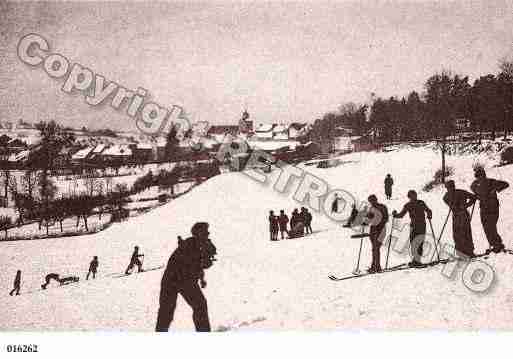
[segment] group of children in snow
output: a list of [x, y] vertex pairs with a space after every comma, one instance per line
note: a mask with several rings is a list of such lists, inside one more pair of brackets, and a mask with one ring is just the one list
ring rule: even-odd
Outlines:
[[289, 217], [285, 214], [284, 210], [280, 210], [280, 215], [276, 216], [272, 210], [269, 212], [270, 238], [271, 241], [278, 241], [278, 232], [281, 232], [281, 240], [285, 239], [283, 234], [286, 233], [288, 238], [297, 238], [309, 233], [313, 233], [311, 225], [312, 219], [312, 215], [306, 207], [301, 207], [301, 212], [299, 212], [297, 208], [293, 210], [290, 220], [290, 230], [288, 229]]
[[[445, 181], [446, 193], [442, 199], [450, 209], [439, 237], [440, 240], [450, 215], [452, 212], [453, 239], [457, 256], [461, 258], [471, 258], [475, 257], [471, 223], [476, 201], [480, 202], [480, 218], [489, 246], [484, 254], [505, 252], [505, 247], [497, 229], [497, 225], [499, 217], [499, 203], [497, 194], [510, 186], [507, 182], [488, 178], [483, 168], [477, 166], [474, 170], [475, 179], [471, 185], [472, 193], [462, 189], [457, 189], [454, 180]], [[409, 238], [412, 257], [412, 261], [408, 264], [412, 267], [422, 267], [421, 259], [423, 255], [423, 246], [426, 235], [426, 216], [430, 223], [431, 230], [433, 230], [431, 222], [432, 212], [425, 202], [418, 199], [416, 191], [409, 189], [407, 196], [409, 200], [400, 212], [394, 210], [392, 214], [393, 218], [403, 218], [408, 212], [410, 219], [410, 233]], [[364, 215], [370, 227], [368, 235], [370, 239], [372, 250], [372, 262], [368, 272], [382, 272], [380, 261], [380, 248], [386, 237], [386, 225], [389, 219], [388, 208], [383, 204], [379, 202], [375, 194], [368, 196], [369, 207]], [[388, 174], [385, 180], [385, 192], [387, 199], [391, 199], [393, 180]], [[351, 215], [345, 227], [350, 227], [359, 214], [354, 204]], [[335, 213], [338, 209], [334, 201], [332, 209]], [[469, 207], [473, 207], [471, 213], [467, 212]]]
[[[79, 277], [75, 276], [71, 276], [63, 277], [56, 273], [50, 273], [45, 276], [45, 280], [41, 287], [44, 291], [53, 279], [61, 285], [77, 282], [79, 281]], [[135, 246], [131, 257], [130, 262], [125, 272], [126, 275], [129, 275], [133, 268], [137, 266], [139, 272], [143, 271], [142, 268], [142, 262], [139, 258], [144, 258], [144, 254], [139, 254], [139, 247]], [[95, 279], [99, 265], [98, 257], [94, 256], [90, 263], [88, 272], [86, 276], [86, 280], [88, 280], [91, 274], [93, 279]], [[13, 288], [9, 293], [12, 297], [13, 294], [18, 295], [20, 294], [21, 282], [21, 270], [18, 270], [15, 276]]]

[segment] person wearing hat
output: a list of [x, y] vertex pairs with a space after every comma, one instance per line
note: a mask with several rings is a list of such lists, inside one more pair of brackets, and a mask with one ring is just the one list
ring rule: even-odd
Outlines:
[[447, 191], [443, 198], [444, 202], [448, 205], [452, 212], [453, 234], [453, 239], [455, 244], [455, 248], [458, 253], [471, 258], [475, 256], [474, 251], [474, 247], [471, 227], [470, 216], [467, 209], [475, 203], [476, 199], [474, 195], [462, 189], [456, 189], [454, 180], [448, 180], [445, 184]]
[[409, 264], [412, 267], [417, 267], [422, 266], [421, 260], [423, 252], [423, 244], [426, 232], [426, 214], [428, 219], [432, 219], [432, 211], [422, 200], [418, 200], [416, 191], [410, 190], [407, 195], [409, 201], [404, 206], [401, 212], [393, 211], [392, 214], [394, 218], [402, 218], [408, 212], [410, 219], [410, 241], [413, 259]]
[[156, 327], [156, 332], [163, 332], [168, 331], [173, 318], [178, 294], [182, 296], [187, 303], [193, 310], [193, 321], [197, 332], [207, 332], [211, 331], [208, 313], [207, 301], [202, 292], [201, 288], [205, 288], [206, 284], [204, 277], [204, 270], [211, 267], [215, 259], [217, 252], [216, 248], [209, 238], [209, 225], [205, 222], [199, 222], [194, 224], [191, 230], [192, 237], [183, 240], [179, 238], [177, 249], [171, 255], [161, 281], [161, 287], [159, 299], [159, 306]]
[[490, 246], [486, 253], [495, 252], [493, 253], [499, 253], [505, 249], [502, 239], [497, 230], [497, 225], [499, 217], [499, 203], [497, 194], [510, 186], [507, 182], [486, 177], [486, 171], [481, 167], [474, 168], [475, 179], [471, 185], [471, 189], [475, 194], [480, 203], [480, 212], [481, 222], [488, 241]]
[[375, 195], [369, 195], [368, 200], [371, 206], [367, 215], [369, 219], [370, 229], [370, 238], [372, 249], [372, 263], [369, 269], [369, 273], [381, 272], [380, 259], [380, 248], [384, 241], [386, 236], [386, 224], [389, 218], [387, 207], [379, 202]]

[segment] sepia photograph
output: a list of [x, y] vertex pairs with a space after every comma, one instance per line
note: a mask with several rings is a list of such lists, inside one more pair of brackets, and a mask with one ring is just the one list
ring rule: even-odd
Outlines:
[[[385, 344], [410, 342], [395, 358], [416, 356], [430, 347], [429, 341], [439, 335], [448, 343], [463, 335], [470, 356], [477, 343], [490, 343], [513, 330], [513, 214], [513, 2], [509, 0], [271, 1], [0, 1], [0, 332], [1, 356], [19, 352], [58, 353], [55, 346], [45, 348], [46, 334], [81, 342], [76, 332], [88, 338], [73, 350], [101, 354], [106, 335], [134, 346], [149, 341], [165, 348], [179, 341], [190, 358], [191, 348], [212, 341], [217, 353], [233, 339], [239, 348], [232, 356], [239, 358], [248, 345], [267, 342], [282, 348], [265, 356], [342, 356], [341, 346], [359, 345], [356, 356], [377, 357]], [[321, 351], [306, 351], [310, 332]]]

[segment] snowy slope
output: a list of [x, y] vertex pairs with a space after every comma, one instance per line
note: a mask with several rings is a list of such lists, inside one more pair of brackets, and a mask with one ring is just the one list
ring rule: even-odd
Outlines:
[[[469, 291], [458, 278], [450, 280], [440, 274], [441, 268], [402, 271], [337, 283], [327, 279], [329, 274], [349, 274], [354, 267], [359, 244], [359, 239], [350, 239], [351, 230], [341, 228], [321, 215], [316, 215], [313, 224], [315, 233], [306, 238], [273, 243], [268, 240], [267, 211], [285, 209], [287, 213], [301, 205], [240, 173], [228, 173], [213, 178], [186, 195], [149, 213], [115, 225], [96, 235], [42, 241], [0, 243], [0, 304], [4, 309], [0, 321], [0, 330], [153, 330], [157, 311], [159, 286], [163, 268], [118, 279], [111, 275], [125, 270], [133, 245], [138, 245], [145, 256], [144, 267], [151, 268], [165, 264], [176, 243], [177, 235], [187, 236], [194, 221], [209, 221], [211, 237], [218, 248], [218, 261], [207, 273], [208, 286], [206, 290], [212, 325], [218, 330], [241, 329], [425, 328], [513, 328], [513, 282], [510, 271], [513, 256], [502, 254], [487, 261], [497, 270], [498, 282], [490, 293], [478, 295]], [[448, 211], [441, 199], [443, 192], [439, 188], [428, 194], [419, 191], [439, 166], [439, 154], [427, 149], [403, 149], [397, 152], [352, 154], [344, 157], [345, 164], [331, 169], [304, 168], [327, 181], [334, 187], [349, 191], [362, 200], [373, 192], [383, 198], [383, 181], [386, 173], [391, 173], [395, 181], [393, 200], [386, 202], [389, 210], [400, 209], [410, 188], [416, 189], [435, 213], [433, 223], [438, 233]], [[459, 187], [468, 188], [472, 180], [472, 164], [478, 159], [469, 157], [449, 157], [448, 163], [455, 168], [455, 179]], [[502, 194], [502, 221], [499, 227], [508, 248], [513, 246], [507, 235], [513, 230], [512, 207], [513, 192], [510, 188]], [[43, 276], [50, 272], [81, 275], [81, 282], [38, 292]], [[190, 310], [180, 298], [172, 328], [193, 330]], [[99, 255], [101, 275], [94, 281], [83, 281], [92, 255]], [[7, 296], [17, 268], [23, 271], [22, 296]], [[476, 211], [473, 224], [477, 253], [487, 248]], [[489, 168], [489, 175], [513, 182], [513, 167]], [[366, 268], [370, 262], [370, 244], [365, 239], [361, 265]], [[393, 252], [390, 263], [397, 264], [409, 259]], [[446, 231], [445, 239], [450, 242], [450, 231]]]

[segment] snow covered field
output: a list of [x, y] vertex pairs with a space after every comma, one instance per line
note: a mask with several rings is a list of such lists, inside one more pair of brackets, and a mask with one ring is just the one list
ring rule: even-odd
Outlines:
[[[354, 269], [360, 240], [348, 238], [353, 232], [338, 225], [323, 215], [314, 213], [313, 228], [315, 234], [300, 239], [272, 242], [268, 240], [268, 211], [285, 209], [287, 213], [300, 206], [290, 195], [279, 194], [269, 185], [261, 185], [243, 173], [227, 173], [213, 178], [166, 205], [122, 223], [117, 223], [98, 234], [61, 239], [0, 243], [0, 304], [3, 309], [0, 324], [1, 330], [91, 330], [152, 331], [155, 325], [162, 269], [116, 278], [127, 266], [134, 245], [138, 245], [145, 255], [144, 267], [148, 269], [164, 265], [176, 245], [177, 235], [188, 236], [190, 228], [196, 221], [209, 221], [212, 239], [218, 248], [218, 260], [205, 276], [209, 284], [205, 290], [212, 324], [215, 330], [272, 329], [343, 329], [375, 328], [414, 329], [424, 328], [461, 329], [513, 329], [513, 289], [512, 256], [505, 254], [493, 256], [486, 261], [495, 268], [497, 280], [491, 291], [481, 294], [473, 293], [464, 286], [459, 275], [451, 281], [441, 274], [442, 266], [370, 276], [337, 283], [328, 279], [328, 274], [347, 275]], [[332, 187], [346, 190], [363, 200], [372, 192], [392, 210], [401, 210], [408, 189], [416, 189], [434, 212], [433, 224], [438, 234], [448, 211], [441, 198], [444, 192], [439, 187], [427, 193], [420, 191], [440, 166], [439, 154], [428, 149], [407, 148], [385, 153], [359, 153], [343, 156], [344, 164], [327, 170], [304, 165], [305, 170], [326, 180]], [[456, 186], [467, 189], [472, 181], [472, 165], [477, 161], [486, 164], [489, 176], [513, 182], [513, 166], [492, 168], [494, 158], [469, 156], [450, 156], [447, 163], [455, 169]], [[499, 230], [507, 247], [512, 248], [512, 239], [507, 236], [513, 229], [513, 191], [509, 189], [500, 194], [502, 215]], [[49, 272], [81, 276], [80, 283], [39, 291], [44, 276]], [[172, 329], [193, 331], [190, 309], [180, 297]], [[488, 247], [476, 209], [473, 220], [473, 231], [477, 254]], [[100, 258], [99, 275], [96, 280], [84, 281], [89, 262], [94, 254]], [[383, 179], [390, 172], [395, 180], [393, 200], [384, 202]], [[22, 294], [16, 298], [8, 296], [17, 269], [22, 270]], [[362, 268], [370, 266], [370, 242], [365, 238], [362, 259]], [[408, 258], [391, 252], [391, 265], [405, 262]], [[450, 220], [443, 239], [451, 244]], [[382, 247], [382, 266], [386, 254]]]

